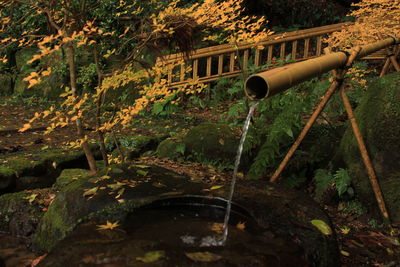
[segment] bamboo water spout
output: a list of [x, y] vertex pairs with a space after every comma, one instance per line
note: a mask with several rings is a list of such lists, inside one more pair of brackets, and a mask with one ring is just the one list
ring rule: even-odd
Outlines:
[[[387, 39], [363, 46], [354, 48], [351, 54], [344, 52], [330, 53], [329, 48], [326, 55], [316, 58], [275, 69], [251, 76], [247, 80], [245, 86], [246, 96], [252, 100], [260, 100], [283, 91], [293, 86], [311, 78], [332, 70], [334, 78], [333, 82], [321, 100], [303, 129], [270, 179], [270, 183], [276, 181], [292, 156], [335, 91], [340, 89], [342, 100], [352, 126], [353, 132], [357, 140], [360, 152], [367, 170], [368, 176], [379, 207], [385, 221], [390, 222], [389, 216], [381, 190], [370, 158], [346, 94], [343, 84], [344, 77], [354, 61], [382, 49], [400, 43], [398, 38], [387, 38]], [[391, 54], [390, 58], [397, 71], [399, 71], [396, 67], [397, 63], [395, 59]]]
[[[260, 100], [274, 95], [292, 87], [302, 82], [326, 72], [336, 69], [343, 68], [346, 64], [348, 57], [348, 53], [343, 51], [332, 53], [326, 55], [274, 69], [250, 76], [246, 81], [244, 90], [248, 98], [252, 100]], [[356, 59], [359, 59], [387, 47], [400, 43], [400, 39], [398, 38], [391, 37], [380, 41], [363, 46]]]

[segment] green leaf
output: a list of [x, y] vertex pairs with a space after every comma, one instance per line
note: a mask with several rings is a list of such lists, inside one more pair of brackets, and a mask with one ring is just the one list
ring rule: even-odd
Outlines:
[[293, 138], [293, 132], [291, 128], [290, 127], [286, 129], [285, 132], [286, 134], [292, 138]]
[[195, 252], [193, 253], [185, 253], [185, 255], [189, 258], [194, 261], [203, 262], [213, 262], [221, 259], [222, 257], [222, 256], [209, 252]]
[[219, 189], [223, 187], [223, 185], [214, 185], [216, 186], [212, 186], [209, 190], [215, 190]]
[[350, 256], [350, 253], [346, 251], [342, 250], [340, 251], [342, 255], [347, 257]]
[[99, 187], [94, 187], [89, 189], [88, 189], [84, 191], [83, 196], [89, 196], [93, 195], [97, 192], [98, 188]]
[[180, 155], [184, 155], [185, 151], [185, 143], [181, 143], [179, 144], [178, 144], [175, 150], [176, 152], [182, 154]]
[[28, 200], [31, 205], [35, 199], [39, 195], [34, 193], [24, 198]]
[[340, 196], [347, 191], [351, 183], [351, 178], [348, 173], [346, 169], [340, 168], [334, 175], [335, 182], [337, 191], [338, 191], [338, 195]]
[[113, 184], [109, 184], [106, 186], [112, 189], [112, 190], [116, 190], [120, 188], [125, 185], [127, 184], [120, 182], [118, 182]]
[[148, 173], [148, 171], [140, 170], [140, 169], [135, 172], [139, 175], [146, 176]]
[[332, 234], [332, 230], [328, 224], [321, 220], [312, 220], [311, 223], [314, 226], [321, 232], [325, 235], [330, 235]]
[[148, 252], [142, 257], [136, 257], [136, 260], [141, 261], [145, 263], [149, 263], [154, 262], [160, 259], [160, 258], [165, 256], [165, 251], [159, 250], [155, 251], [152, 251]]

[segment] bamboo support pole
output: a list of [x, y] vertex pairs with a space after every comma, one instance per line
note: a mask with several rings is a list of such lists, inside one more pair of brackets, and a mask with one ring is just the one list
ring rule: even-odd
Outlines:
[[180, 80], [182, 83], [185, 79], [185, 73], [186, 75], [185, 71], [186, 73], [185, 67], [185, 63], [182, 63], [180, 66]]
[[297, 149], [318, 117], [329, 100], [333, 94], [341, 84], [340, 82], [334, 81], [326, 92], [322, 98], [321, 102], [318, 104], [313, 113], [307, 122], [305, 126], [282, 161], [274, 173], [271, 177], [269, 181], [274, 183], [278, 178], [283, 170], [286, 166], [293, 155]]
[[168, 73], [167, 78], [168, 84], [171, 84], [172, 82], [173, 71], [172, 68], [168, 70]]
[[[274, 183], [278, 178], [283, 170], [284, 169], [295, 152], [320, 114], [327, 103], [333, 94], [342, 84], [343, 78], [347, 70], [342, 71], [337, 69], [334, 73], [336, 79], [331, 85], [323, 97], [321, 101], [317, 106], [315, 110], [307, 122], [305, 126], [284, 158], [280, 164], [277, 169], [271, 177], [269, 181]], [[356, 58], [361, 49], [358, 46], [353, 52], [348, 59], [346, 63], [346, 67], [350, 66]]]
[[396, 59], [397, 48], [396, 47], [393, 49], [393, 53], [389, 48], [386, 48], [387, 55], [386, 58], [385, 63], [383, 67], [379, 76], [379, 77], [383, 77], [389, 70], [391, 66], [392, 65], [393, 65], [396, 71], [399, 72], [400, 72], [400, 66]]
[[292, 59], [295, 60], [296, 60], [297, 56], [296, 57], [297, 51], [297, 45], [298, 41], [296, 40], [297, 41], [293, 41], [292, 44]]
[[192, 78], [194, 79], [198, 78], [198, 59], [195, 59], [193, 62], [193, 74]]
[[234, 72], [235, 68], [234, 70], [235, 66], [235, 61], [236, 53], [234, 52], [233, 51], [230, 55], [230, 64], [229, 71], [230, 73]]
[[207, 76], [211, 76], [212, 59], [212, 58], [213, 57], [208, 57], [207, 60], [206, 75]]
[[393, 53], [389, 58], [392, 64], [397, 72], [400, 72], [400, 66], [396, 59], [396, 57]]
[[269, 45], [271, 46], [268, 46], [267, 61], [267, 62], [271, 62], [273, 55], [273, 45]]
[[309, 50], [310, 38], [306, 38], [304, 41], [304, 56], [303, 54], [304, 59], [307, 59], [309, 55]]
[[224, 55], [219, 55], [218, 58], [218, 75], [221, 75], [223, 72], [223, 63]]
[[285, 57], [285, 53], [286, 43], [282, 43], [280, 46], [280, 58], [284, 58]]
[[261, 50], [257, 48], [255, 52], [255, 57], [254, 64], [255, 66], [259, 66], [260, 64], [260, 52]]
[[353, 112], [351, 106], [350, 102], [345, 91], [345, 87], [340, 90], [342, 100], [352, 127], [353, 132], [358, 144], [359, 149], [365, 166], [367, 171], [370, 182], [372, 187], [379, 207], [382, 214], [385, 219], [389, 222], [389, 216], [383, 197], [382, 193], [380, 189], [378, 181], [375, 173], [373, 167], [371, 160], [369, 156], [364, 142], [360, 131]]
[[244, 52], [243, 59], [243, 70], [246, 71], [248, 67], [248, 66], [249, 50], [245, 50]]

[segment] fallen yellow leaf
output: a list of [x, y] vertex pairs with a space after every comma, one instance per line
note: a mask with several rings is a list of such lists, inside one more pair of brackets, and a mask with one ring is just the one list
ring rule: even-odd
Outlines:
[[225, 224], [222, 223], [214, 223], [212, 224], [210, 229], [213, 231], [217, 233], [222, 233], [223, 229], [223, 225]]
[[239, 222], [236, 226], [236, 228], [240, 230], [244, 230], [246, 226], [246, 224], [245, 226], [246, 222]]
[[332, 230], [328, 224], [321, 220], [312, 220], [311, 223], [313, 225], [322, 233], [325, 235], [330, 235], [332, 234]]
[[99, 187], [92, 187], [94, 188], [87, 189], [84, 191], [83, 196], [89, 196], [93, 195], [97, 192], [98, 188]]
[[341, 233], [346, 235], [350, 232], [350, 228], [346, 226], [345, 226], [341, 228], [340, 229]]
[[116, 223], [109, 222], [108, 219], [105, 225], [97, 225], [97, 230], [112, 230], [117, 227], [119, 226], [119, 221], [114, 222]]
[[165, 255], [165, 252], [161, 250], [157, 250], [159, 251], [151, 251], [147, 253], [142, 257], [136, 257], [136, 260], [141, 261], [145, 263], [150, 263], [158, 260]]
[[32, 203], [36, 198], [36, 197], [39, 195], [34, 193], [24, 198], [28, 200], [31, 205]]

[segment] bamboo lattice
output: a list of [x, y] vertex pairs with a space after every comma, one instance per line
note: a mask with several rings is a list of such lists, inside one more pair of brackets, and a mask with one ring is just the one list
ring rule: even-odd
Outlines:
[[[257, 43], [241, 43], [237, 45], [227, 44], [220, 45], [203, 48], [196, 50], [187, 58], [181, 53], [168, 55], [158, 58], [156, 62], [160, 62], [164, 65], [176, 65], [173, 69], [169, 71], [167, 79], [170, 86], [175, 87], [186, 84], [189, 79], [197, 79], [204, 84], [220, 78], [225, 78], [234, 77], [240, 75], [244, 70], [248, 70], [249, 66], [262, 66], [271, 63], [274, 58], [289, 59], [296, 62], [321, 56], [323, 49], [328, 45], [322, 41], [328, 34], [337, 31], [353, 23], [341, 23], [331, 25], [284, 33], [270, 36], [266, 39]], [[385, 50], [381, 50], [362, 59], [369, 60], [385, 60], [387, 54]], [[186, 71], [187, 67], [191, 69], [189, 72]]]

